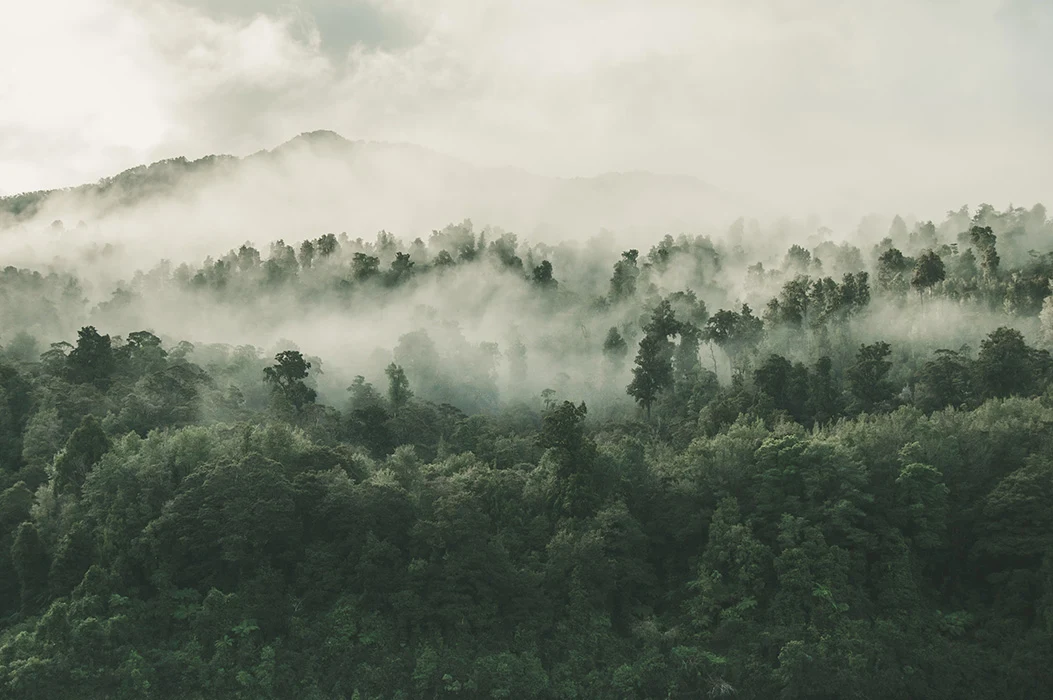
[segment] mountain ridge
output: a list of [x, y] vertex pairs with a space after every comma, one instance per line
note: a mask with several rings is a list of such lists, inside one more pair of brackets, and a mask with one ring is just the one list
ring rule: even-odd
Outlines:
[[0, 198], [0, 227], [5, 245], [29, 248], [50, 245], [61, 255], [106, 243], [118, 245], [145, 260], [160, 255], [183, 261], [209, 255], [218, 247], [240, 245], [248, 240], [300, 240], [327, 232], [346, 232], [352, 237], [369, 237], [381, 230], [412, 240], [466, 219], [521, 235], [568, 242], [608, 233], [630, 245], [642, 236], [714, 233], [752, 207], [694, 177], [635, 171], [566, 178], [535, 174], [520, 168], [478, 166], [415, 144], [349, 140], [333, 131], [305, 132], [273, 148], [242, 156], [219, 154], [193, 159], [181, 156], [132, 167], [93, 183]]
[[245, 156], [218, 153], [195, 158], [177, 156], [134, 166], [92, 182], [64, 187], [35, 190], [0, 196], [0, 223], [15, 223], [31, 218], [39, 213], [48, 200], [65, 195], [96, 197], [117, 194], [112, 204], [117, 207], [136, 203], [149, 196], [164, 194], [164, 190], [184, 184], [178, 179], [216, 173], [223, 168], [277, 160], [289, 156], [301, 155], [304, 150], [321, 157], [354, 157], [362, 152], [381, 151], [424, 158], [460, 170], [575, 185], [616, 186], [620, 184], [639, 184], [643, 181], [697, 187], [716, 192], [711, 185], [692, 175], [655, 172], [646, 170], [608, 171], [592, 175], [558, 176], [539, 174], [518, 166], [479, 166], [417, 144], [406, 142], [351, 140], [332, 130], [317, 130], [302, 133], [270, 149], [262, 149]]

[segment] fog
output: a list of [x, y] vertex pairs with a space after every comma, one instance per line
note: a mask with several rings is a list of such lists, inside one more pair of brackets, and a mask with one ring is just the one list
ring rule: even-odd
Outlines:
[[839, 0], [596, 2], [589, 0], [510, 2], [384, 0], [265, 2], [233, 0], [44, 0], [9, 8], [0, 33], [0, 193], [74, 185], [163, 158], [228, 153], [242, 157], [306, 131], [330, 128], [353, 140], [412, 143], [480, 167], [516, 167], [539, 175], [573, 177], [642, 170], [688, 175], [774, 213], [802, 216], [814, 211], [845, 226], [872, 212], [911, 212], [929, 218], [965, 202], [1021, 203], [1043, 200], [1053, 187], [1053, 144], [1047, 126], [1053, 90], [1044, 73], [1053, 60], [1053, 8], [1040, 0], [992, 0], [850, 3]]
[[[537, 179], [539, 197], [517, 211], [516, 202], [473, 189], [486, 183], [480, 171], [413, 149], [351, 144], [329, 134], [302, 138], [280, 149], [241, 161], [227, 160], [159, 182], [141, 178], [127, 185], [60, 192], [42, 200], [37, 214], [20, 216], [6, 233], [7, 258], [26, 269], [6, 269], [0, 315], [0, 345], [18, 344], [20, 332], [34, 336], [38, 353], [54, 342], [75, 340], [77, 328], [89, 324], [118, 338], [143, 328], [158, 334], [171, 351], [184, 339], [196, 345], [187, 357], [264, 402], [258, 375], [276, 352], [299, 349], [314, 363], [312, 380], [325, 404], [341, 406], [356, 375], [381, 385], [389, 362], [403, 365], [417, 395], [475, 412], [523, 401], [537, 405], [544, 394], [586, 402], [601, 414], [632, 412], [626, 392], [632, 360], [651, 312], [661, 299], [673, 300], [678, 319], [702, 326], [720, 309], [738, 311], [744, 303], [765, 319], [766, 335], [748, 357], [718, 343], [704, 343], [697, 359], [723, 385], [773, 352], [807, 364], [828, 355], [839, 372], [850, 366], [860, 343], [891, 342], [902, 384], [940, 348], [975, 352], [984, 336], [1002, 325], [1020, 328], [1032, 342], [1041, 342], [1037, 311], [1048, 291], [1048, 278], [1039, 276], [1033, 298], [1012, 308], [1001, 301], [1037, 273], [1029, 267], [1039, 253], [1048, 253], [1052, 225], [1041, 206], [1002, 212], [989, 207], [955, 212], [934, 224], [872, 215], [848, 230], [834, 231], [816, 218], [740, 219], [711, 231], [659, 236], [673, 224], [645, 220], [649, 205], [670, 214], [645, 195], [619, 202], [596, 183]], [[803, 310], [803, 323], [786, 322], [770, 305], [777, 299], [786, 303], [794, 280], [833, 279], [868, 272], [872, 297], [859, 311], [826, 318], [824, 309]], [[878, 254], [895, 245], [911, 256], [938, 248], [950, 273], [946, 281], [920, 295], [909, 290], [908, 279], [884, 283]], [[554, 212], [551, 223], [535, 221], [531, 236], [467, 220], [426, 229], [424, 220], [472, 202], [492, 203], [492, 216]], [[992, 226], [1004, 264], [1000, 279], [979, 279], [963, 256], [973, 254], [967, 230], [978, 225]], [[401, 173], [420, 166], [419, 188], [427, 189], [432, 175], [466, 200], [438, 197], [429, 203], [409, 188], [410, 207], [399, 208], [394, 183], [386, 179], [383, 167], [395, 163]], [[604, 200], [630, 223], [634, 209], [640, 216], [636, 229], [601, 230]], [[615, 283], [632, 241], [642, 241], [626, 292]], [[615, 359], [604, 354], [604, 338], [613, 327], [628, 344], [627, 356]], [[330, 237], [333, 251], [323, 256], [322, 233], [344, 217], [357, 225]], [[355, 178], [372, 195], [341, 198], [339, 188]], [[561, 202], [559, 189], [597, 194], [594, 202]], [[48, 223], [62, 211], [88, 217], [77, 227]], [[387, 217], [402, 225], [366, 235], [371, 217]], [[537, 277], [545, 261], [550, 262], [554, 284]], [[408, 254], [411, 267], [399, 272], [395, 254]], [[596, 232], [587, 240], [570, 235], [574, 229]]]
[[[806, 362], [825, 352], [842, 368], [860, 343], [887, 339], [915, 365], [936, 348], [970, 346], [999, 325], [1013, 325], [1038, 339], [1037, 310], [1049, 289], [1029, 265], [1050, 247], [1045, 209], [1022, 209], [1053, 191], [1053, 142], [1046, 124], [1053, 93], [1039, 67], [1053, 62], [1053, 10], [1040, 1], [892, 2], [873, 7], [830, 0], [693, 3], [685, 0], [515, 3], [303, 0], [299, 3], [178, 0], [45, 0], [13, 9], [0, 29], [0, 57], [6, 67], [0, 92], [0, 193], [27, 195], [0, 200], [0, 259], [9, 268], [0, 344], [28, 331], [43, 349], [89, 323], [114, 336], [151, 328], [170, 346], [188, 339], [202, 362], [231, 363], [239, 345], [258, 362], [294, 345], [312, 358], [323, 399], [338, 404], [356, 374], [378, 382], [391, 359], [406, 363], [416, 384], [464, 385], [491, 398], [432, 396], [487, 409], [494, 398], [535, 400], [545, 389], [625, 406], [630, 363], [648, 314], [660, 300], [682, 291], [705, 305], [697, 320], [748, 304], [759, 318], [799, 274], [818, 279], [867, 272], [875, 294], [865, 311], [838, 320], [836, 341], [820, 326], [790, 332], [774, 315], [754, 359], [775, 351]], [[936, 249], [955, 274], [909, 303], [909, 274], [878, 289], [879, 255], [894, 244], [909, 257]], [[973, 225], [993, 227], [1004, 268], [978, 275], [968, 233]], [[703, 346], [702, 360], [724, 384], [743, 369], [733, 351]], [[637, 287], [619, 298], [611, 279], [630, 248], [640, 251]], [[300, 243], [333, 233], [340, 249], [321, 263], [305, 259]], [[614, 364], [603, 358], [603, 341], [613, 327], [627, 340], [630, 356]], [[415, 273], [395, 274], [395, 251], [409, 253]], [[537, 278], [543, 261], [549, 261], [556, 285]], [[800, 246], [811, 262], [791, 261], [790, 246]]]
[[37, 0], [8, 4], [0, 18], [0, 697], [521, 698], [825, 697], [1047, 697], [1053, 632], [1053, 221], [1044, 205], [1053, 193], [1053, 4], [1048, 0], [531, 0]]
[[59, 191], [5, 222], [17, 230], [0, 240], [0, 249], [17, 260], [40, 260], [92, 246], [111, 244], [134, 265], [148, 265], [160, 258], [189, 263], [249, 240], [260, 244], [281, 238], [297, 240], [329, 231], [370, 238], [383, 229], [410, 241], [452, 221], [468, 218], [556, 242], [589, 238], [605, 229], [618, 232], [620, 241], [629, 245], [635, 236], [655, 237], [671, 230], [679, 232], [714, 230], [747, 206], [694, 178], [643, 173], [611, 173], [591, 178], [553, 178], [512, 169], [480, 168], [417, 146], [351, 141], [332, 132], [314, 132], [242, 159], [226, 158], [189, 163], [176, 161], [121, 173], [108, 186]]

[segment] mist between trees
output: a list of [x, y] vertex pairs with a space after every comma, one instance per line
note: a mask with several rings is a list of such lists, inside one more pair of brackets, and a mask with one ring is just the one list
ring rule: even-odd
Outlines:
[[[1043, 207], [1001, 210], [952, 211], [940, 222], [868, 219], [844, 239], [810, 221], [737, 222], [719, 235], [664, 236], [648, 249], [622, 249], [611, 235], [551, 245], [466, 221], [409, 242], [383, 231], [370, 241], [332, 233], [255, 248], [250, 242], [197, 263], [158, 262], [128, 269], [120, 244], [33, 260], [0, 270], [0, 686], [13, 697], [307, 697], [320, 698], [1039, 697], [1048, 692], [1053, 644], [1053, 393], [1052, 225]], [[70, 234], [58, 221], [31, 245]]]

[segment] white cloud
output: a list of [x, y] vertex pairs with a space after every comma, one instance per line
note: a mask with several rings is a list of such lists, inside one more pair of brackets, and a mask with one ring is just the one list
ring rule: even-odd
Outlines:
[[219, 151], [242, 153], [275, 144], [301, 131], [330, 127], [352, 138], [413, 141], [485, 164], [507, 164], [563, 175], [643, 168], [694, 174], [716, 184], [753, 191], [787, 205], [938, 210], [964, 201], [1029, 202], [1053, 191], [1053, 140], [1046, 125], [1053, 97], [1038, 63], [1051, 57], [1051, 12], [1038, 0], [944, 2], [937, 0], [859, 3], [842, 0], [653, 0], [537, 0], [530, 2], [359, 0], [413, 41], [393, 43], [348, 29], [349, 46], [325, 45], [336, 29], [311, 23], [313, 18], [335, 16], [331, 0], [304, 0], [288, 9], [259, 15], [243, 2], [181, 4], [124, 0], [47, 0], [22, 8], [0, 33], [3, 73], [0, 109], [0, 189], [13, 190], [89, 179], [148, 158]]

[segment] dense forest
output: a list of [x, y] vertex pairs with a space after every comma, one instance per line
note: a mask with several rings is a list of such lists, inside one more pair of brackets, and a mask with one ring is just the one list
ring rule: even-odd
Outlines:
[[[260, 250], [249, 243], [205, 261], [126, 268], [119, 248], [104, 245], [0, 272], [0, 696], [14, 698], [299, 698], [312, 699], [481, 698], [1045, 698], [1053, 682], [1053, 225], [1044, 208], [981, 207], [951, 211], [942, 222], [866, 219], [856, 231], [836, 233], [813, 222], [740, 220], [718, 235], [665, 236], [648, 249], [619, 249], [609, 236], [550, 246], [463, 221], [409, 242], [383, 231], [370, 241], [330, 232]], [[73, 232], [57, 221], [36, 234], [41, 241]]]

